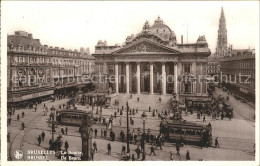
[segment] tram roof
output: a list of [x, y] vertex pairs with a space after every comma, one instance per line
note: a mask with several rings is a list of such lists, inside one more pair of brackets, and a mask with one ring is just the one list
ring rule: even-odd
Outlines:
[[87, 114], [91, 112], [89, 111], [85, 111], [77, 109], [62, 109], [64, 110], [59, 110], [56, 112], [65, 113], [73, 113], [82, 114], [86, 113]]
[[168, 122], [168, 121], [166, 122], [162, 122], [162, 124], [174, 127], [181, 128], [197, 129], [199, 128], [208, 129], [209, 129], [209, 126], [205, 125], [203, 125], [191, 122], [183, 121], [178, 121], [170, 122], [172, 121]]

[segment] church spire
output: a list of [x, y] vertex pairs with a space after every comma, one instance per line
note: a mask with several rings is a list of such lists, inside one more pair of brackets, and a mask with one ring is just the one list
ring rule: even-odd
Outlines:
[[227, 35], [226, 22], [224, 12], [223, 6], [221, 9], [221, 15], [219, 21], [218, 37], [217, 41], [216, 54], [217, 57], [221, 57], [226, 56], [228, 55], [227, 40]]

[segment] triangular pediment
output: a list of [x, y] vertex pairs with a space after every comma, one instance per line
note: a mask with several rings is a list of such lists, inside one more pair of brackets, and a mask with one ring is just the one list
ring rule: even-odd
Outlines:
[[145, 53], [166, 53], [179, 54], [180, 52], [172, 48], [171, 48], [159, 43], [157, 43], [148, 39], [141, 39], [139, 40], [134, 42], [130, 44], [126, 45], [118, 50], [117, 50], [111, 53], [114, 54], [128, 54]]

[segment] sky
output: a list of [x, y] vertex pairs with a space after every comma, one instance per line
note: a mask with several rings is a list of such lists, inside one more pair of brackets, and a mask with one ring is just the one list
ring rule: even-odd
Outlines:
[[130, 1], [124, 2], [114, 1], [108, 2], [100, 1], [96, 2], [92, 1], [76, 1], [72, 2], [68, 1], [55, 2], [45, 1], [22, 1], [18, 2], [12, 1], [2, 1], [3, 13], [7, 19], [6, 25], [8, 35], [14, 34], [14, 31], [22, 30], [33, 34], [33, 38], [40, 39], [42, 45], [46, 45], [68, 49], [79, 49], [81, 47], [89, 47], [92, 54], [96, 45], [99, 40], [106, 40], [108, 45], [123, 44], [128, 35], [140, 33], [146, 20], [152, 25], [158, 16], [174, 31], [177, 37], [177, 42], [181, 43], [181, 35], [184, 35], [184, 43], [195, 43], [200, 35], [205, 35], [207, 41], [212, 53], [215, 53], [219, 20], [221, 12], [221, 7], [223, 7], [227, 25], [228, 43], [233, 45], [233, 49], [254, 48], [258, 34], [259, 16], [259, 1], [253, 1], [248, 2], [242, 1], [230, 2], [232, 1], [222, 2], [203, 1], [195, 2], [184, 2], [164, 1], [158, 2], [152, 1], [148, 2], [140, 1]]

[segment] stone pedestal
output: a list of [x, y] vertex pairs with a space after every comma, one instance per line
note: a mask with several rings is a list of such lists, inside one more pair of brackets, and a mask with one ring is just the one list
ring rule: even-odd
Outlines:
[[87, 161], [91, 160], [90, 154], [92, 147], [92, 134], [93, 136], [91, 129], [90, 131], [90, 126], [91, 128], [92, 124], [89, 114], [84, 114], [83, 116], [81, 130], [80, 129], [82, 141], [82, 155], [81, 160], [83, 161]]

